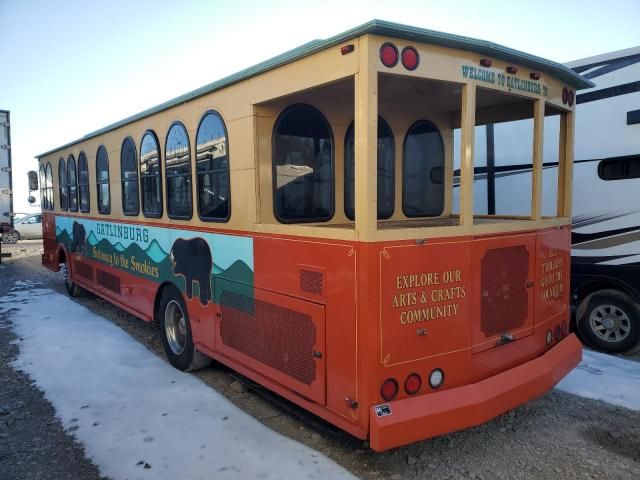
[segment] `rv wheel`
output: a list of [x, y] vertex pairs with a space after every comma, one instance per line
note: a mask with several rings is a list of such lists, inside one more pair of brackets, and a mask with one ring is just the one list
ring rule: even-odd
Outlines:
[[640, 307], [625, 293], [615, 290], [602, 290], [589, 295], [580, 303], [577, 313], [578, 331], [591, 346], [607, 352], [624, 352], [634, 347], [640, 339]]
[[181, 293], [175, 287], [169, 286], [164, 289], [161, 296], [158, 313], [164, 348], [171, 365], [182, 371], [194, 371], [206, 367], [211, 363], [211, 359], [196, 350], [192, 338], [191, 328], [187, 309]]

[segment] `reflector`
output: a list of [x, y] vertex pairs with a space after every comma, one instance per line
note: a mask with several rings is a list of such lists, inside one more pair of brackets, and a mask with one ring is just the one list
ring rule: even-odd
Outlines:
[[397, 47], [391, 43], [387, 42], [381, 46], [379, 54], [381, 62], [387, 67], [391, 68], [395, 66], [398, 62], [398, 56], [399, 58]]

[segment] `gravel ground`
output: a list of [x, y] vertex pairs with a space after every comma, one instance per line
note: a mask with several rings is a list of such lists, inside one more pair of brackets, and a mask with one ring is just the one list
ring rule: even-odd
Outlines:
[[[347, 435], [280, 398], [256, 388], [247, 389], [234, 380], [233, 372], [220, 365], [216, 365], [195, 374], [203, 381], [271, 428], [323, 452], [361, 478], [394, 480], [432, 478], [445, 479], [478, 479], [599, 478], [640, 479], [640, 413], [556, 391], [481, 426], [380, 454], [371, 451], [366, 444]], [[16, 347], [5, 348], [11, 338], [6, 321], [0, 322], [0, 373], [1, 377], [0, 408], [6, 405], [10, 413], [0, 417], [0, 473], [8, 466], [9, 478], [100, 478], [95, 467], [83, 457], [82, 450], [62, 429], [51, 407], [28, 379], [12, 370], [8, 364], [16, 354]], [[41, 267], [37, 242], [19, 255], [5, 260], [0, 270], [0, 297], [13, 286], [14, 280], [27, 279], [64, 293], [63, 279]], [[77, 301], [118, 325], [158, 355], [165, 358], [157, 326], [143, 322], [97, 297], [88, 295]], [[50, 466], [54, 458], [58, 460], [59, 473]], [[4, 418], [21, 418], [6, 425]]]

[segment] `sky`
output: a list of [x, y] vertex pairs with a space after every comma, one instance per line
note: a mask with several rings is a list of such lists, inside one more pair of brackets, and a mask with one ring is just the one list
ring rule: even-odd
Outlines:
[[0, 73], [0, 109], [10, 110], [14, 183], [14, 211], [27, 212], [35, 210], [27, 204], [27, 171], [38, 168], [33, 156], [81, 137], [102, 127], [317, 38], [327, 38], [375, 18], [488, 40], [556, 61], [563, 62], [640, 45], [640, 0], [541, 0], [530, 2], [452, 0], [334, 1], [309, 2], [285, 0], [255, 1], [238, 0], [180, 1], [154, 0], [121, 1], [0, 0]]

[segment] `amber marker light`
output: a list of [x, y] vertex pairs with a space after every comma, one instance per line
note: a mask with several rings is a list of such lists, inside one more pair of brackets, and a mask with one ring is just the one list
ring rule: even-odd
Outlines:
[[385, 42], [381, 47], [379, 53], [380, 59], [384, 66], [391, 68], [397, 65], [399, 57], [398, 50], [395, 45], [389, 42]]
[[353, 52], [355, 48], [353, 44], [350, 44], [342, 46], [340, 50], [342, 55], [345, 55]]
[[408, 376], [405, 381], [404, 386], [406, 393], [410, 395], [414, 395], [419, 392], [422, 383], [421, 378], [418, 374], [413, 373]]
[[398, 383], [395, 379], [389, 377], [383, 384], [380, 391], [382, 398], [386, 401], [390, 401], [394, 399], [398, 393], [399, 388]]
[[402, 50], [401, 55], [401, 60], [404, 67], [408, 70], [413, 71], [418, 67], [419, 63], [419, 55], [416, 49], [411, 46], [407, 46]]

